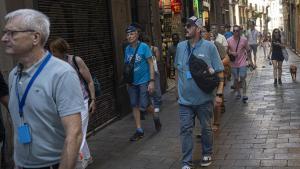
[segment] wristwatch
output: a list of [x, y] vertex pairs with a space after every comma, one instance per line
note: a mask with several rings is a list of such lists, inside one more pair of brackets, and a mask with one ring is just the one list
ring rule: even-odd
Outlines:
[[223, 94], [221, 93], [217, 93], [216, 96], [221, 97], [223, 97]]
[[150, 79], [150, 83], [151, 81], [154, 82], [155, 82], [155, 79]]

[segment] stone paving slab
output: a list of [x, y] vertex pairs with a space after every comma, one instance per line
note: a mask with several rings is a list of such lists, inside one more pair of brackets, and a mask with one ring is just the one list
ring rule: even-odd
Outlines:
[[[300, 58], [289, 51], [290, 57], [290, 61], [283, 64], [283, 85], [275, 87], [273, 85], [272, 66], [266, 61], [260, 58], [258, 68], [254, 71], [249, 73], [248, 80], [250, 80], [248, 91], [249, 100], [246, 105], [240, 101], [235, 100], [234, 94], [229, 88], [230, 84], [227, 85], [226, 98], [226, 113], [222, 115], [221, 127], [219, 131], [214, 133], [214, 159], [213, 164], [206, 169], [300, 169], [300, 89], [299, 82], [292, 82], [289, 72], [289, 63], [293, 63], [296, 63], [300, 69]], [[94, 163], [87, 168], [90, 169], [181, 169], [180, 161], [181, 151], [179, 136], [179, 119], [177, 111], [178, 107], [175, 98], [174, 92], [171, 91], [163, 96], [163, 104], [162, 111], [160, 115], [163, 126], [162, 130], [158, 134], [155, 130], [152, 118], [149, 114], [143, 124], [145, 131], [145, 136], [142, 140], [133, 143], [128, 141], [129, 137], [134, 133], [134, 120], [131, 114], [107, 127], [88, 139], [91, 151], [94, 158]], [[195, 168], [200, 169], [201, 150], [200, 139], [195, 137], [194, 142], [195, 149], [193, 154]], [[194, 132], [199, 134], [199, 129], [196, 127]], [[261, 50], [258, 56], [262, 56]], [[297, 79], [300, 79], [299, 72]]]

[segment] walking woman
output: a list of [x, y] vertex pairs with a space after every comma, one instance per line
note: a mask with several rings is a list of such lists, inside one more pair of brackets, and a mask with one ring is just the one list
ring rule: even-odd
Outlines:
[[281, 41], [281, 37], [280, 30], [277, 28], [276, 27], [273, 31], [272, 36], [271, 48], [270, 52], [272, 52], [271, 58], [273, 66], [274, 86], [275, 85], [276, 87], [278, 82], [279, 85], [282, 85], [281, 74], [282, 76], [282, 65], [284, 58], [282, 51], [282, 47], [283, 49], [285, 46]]
[[[82, 142], [80, 149], [79, 159], [78, 164], [79, 162], [80, 168], [77, 164], [77, 168], [83, 169], [87, 167], [87, 165], [91, 163], [92, 161], [92, 157], [91, 157], [89, 148], [87, 144], [86, 137], [87, 130], [89, 118], [89, 112], [93, 114], [96, 108], [95, 103], [95, 91], [94, 84], [92, 78], [92, 77], [88, 68], [84, 62], [80, 57], [76, 57], [72, 55], [69, 55], [67, 52], [70, 48], [68, 43], [62, 38], [57, 38], [50, 42], [50, 50], [52, 54], [56, 57], [61, 59], [67, 62], [77, 71], [81, 86], [83, 94], [85, 106], [85, 111], [81, 112], [82, 126], [83, 137]], [[90, 99], [90, 103], [89, 105], [89, 101]]]

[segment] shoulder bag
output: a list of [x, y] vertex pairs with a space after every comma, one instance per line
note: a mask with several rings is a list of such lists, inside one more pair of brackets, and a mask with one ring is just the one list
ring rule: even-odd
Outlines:
[[[91, 96], [90, 91], [88, 87], [88, 84], [86, 80], [84, 79], [79, 70], [79, 68], [75, 58], [78, 57], [74, 55], [72, 59], [73, 64], [74, 62], [75, 67], [80, 79], [83, 81], [85, 88], [88, 92], [89, 96]], [[101, 95], [101, 85], [99, 81], [95, 75], [91, 73], [92, 78], [94, 85], [95, 92], [95, 96], [97, 97]]]
[[139, 42], [133, 55], [133, 56], [128, 64], [125, 63], [124, 65], [123, 72], [123, 81], [128, 84], [132, 84], [134, 79], [134, 65], [136, 57], [136, 55], [140, 45], [140, 44]]
[[190, 45], [188, 41], [187, 42], [188, 48], [189, 52], [188, 52], [190, 56], [189, 61], [189, 67], [192, 77], [199, 88], [206, 93], [212, 93], [215, 88], [219, 85], [220, 80], [217, 74], [217, 73], [210, 74], [209, 68], [205, 61], [201, 59], [196, 57], [192, 52], [191, 54]]
[[[228, 54], [229, 57], [231, 62], [234, 62], [236, 58], [234, 55], [230, 54]], [[236, 53], [238, 50], [238, 46], [240, 42], [240, 36], [236, 47]]]

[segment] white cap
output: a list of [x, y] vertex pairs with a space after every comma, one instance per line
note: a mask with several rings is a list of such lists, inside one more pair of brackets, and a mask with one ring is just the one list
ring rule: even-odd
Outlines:
[[190, 23], [195, 25], [199, 27], [203, 26], [202, 20], [199, 18], [195, 16], [193, 16], [187, 19], [187, 23]]

